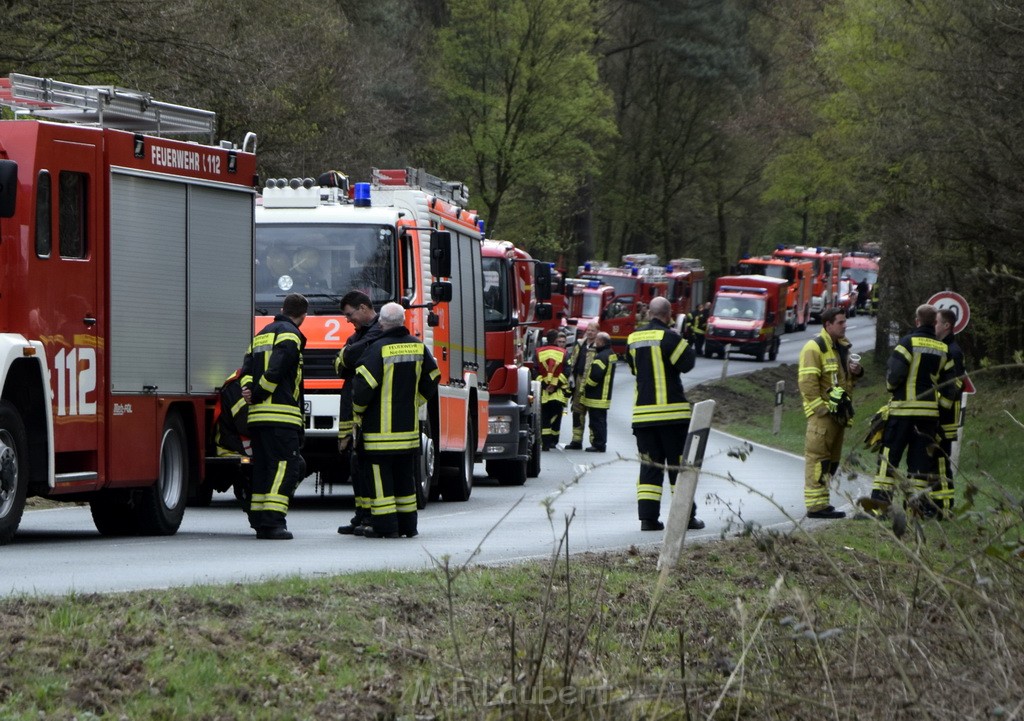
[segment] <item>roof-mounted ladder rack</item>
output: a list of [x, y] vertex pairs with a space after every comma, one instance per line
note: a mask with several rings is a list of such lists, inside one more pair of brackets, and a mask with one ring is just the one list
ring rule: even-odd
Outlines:
[[213, 145], [216, 121], [216, 112], [156, 101], [148, 93], [111, 86], [81, 85], [13, 73], [6, 79], [0, 78], [0, 105], [11, 108], [17, 116], [28, 116], [65, 122], [160, 135], [206, 135]]

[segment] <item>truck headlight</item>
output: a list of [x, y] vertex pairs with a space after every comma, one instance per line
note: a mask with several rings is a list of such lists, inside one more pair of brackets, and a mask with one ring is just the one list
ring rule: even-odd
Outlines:
[[512, 427], [512, 417], [509, 415], [496, 415], [489, 417], [488, 426], [488, 434], [501, 435], [510, 434]]

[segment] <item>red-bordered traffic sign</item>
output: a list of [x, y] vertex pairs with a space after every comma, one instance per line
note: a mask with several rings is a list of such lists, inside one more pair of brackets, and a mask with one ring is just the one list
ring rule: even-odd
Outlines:
[[940, 291], [927, 300], [927, 303], [934, 306], [938, 309], [949, 309], [953, 311], [956, 316], [957, 320], [953, 328], [953, 333], [960, 333], [967, 325], [970, 319], [970, 312], [968, 303], [963, 297], [957, 293], [950, 291]]

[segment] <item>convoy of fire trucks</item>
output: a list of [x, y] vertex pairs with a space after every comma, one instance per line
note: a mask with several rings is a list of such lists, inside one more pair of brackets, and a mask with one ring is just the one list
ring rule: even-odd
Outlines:
[[[502, 485], [520, 485], [541, 472], [540, 392], [531, 367], [540, 332], [559, 327], [571, 335], [595, 322], [621, 353], [655, 297], [668, 297], [680, 328], [707, 300], [707, 273], [699, 259], [681, 258], [662, 263], [652, 254], [625, 254], [621, 266], [590, 260], [571, 279], [511, 242], [485, 239], [483, 221], [468, 206], [468, 188], [417, 169], [373, 170], [369, 182], [353, 182], [335, 170], [314, 179], [269, 179], [257, 195], [255, 137], [214, 143], [214, 113], [154, 101], [148, 94], [112, 87], [76, 85], [16, 74], [0, 81], [0, 104], [15, 115], [0, 122], [0, 250], [6, 274], [0, 307], [3, 395], [0, 401], [0, 545], [12, 540], [29, 496], [89, 503], [97, 529], [104, 534], [174, 534], [190, 498], [202, 502], [227, 477], [229, 486], [246, 457], [216, 457], [212, 435], [219, 388], [239, 362], [252, 333], [270, 322], [287, 293], [303, 293], [311, 303], [304, 331], [305, 461], [323, 490], [347, 481], [347, 466], [338, 462], [339, 380], [332, 361], [353, 330], [338, 304], [348, 290], [365, 291], [376, 309], [393, 300], [405, 306], [407, 326], [434, 353], [441, 375], [438, 397], [423, 409], [417, 484], [419, 506], [436, 499], [464, 501], [471, 497], [475, 461]], [[863, 277], [873, 286], [877, 278], [878, 256], [799, 246], [781, 246], [770, 256], [743, 259], [715, 284], [705, 343], [705, 356], [738, 352], [775, 360], [783, 331], [802, 330], [828, 307], [855, 302], [849, 293]]]

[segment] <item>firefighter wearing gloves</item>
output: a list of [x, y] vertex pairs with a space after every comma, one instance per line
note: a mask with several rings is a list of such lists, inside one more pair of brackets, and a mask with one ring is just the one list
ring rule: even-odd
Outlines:
[[343, 463], [347, 460], [353, 486], [355, 513], [349, 524], [338, 527], [338, 534], [361, 535], [363, 529], [370, 526], [370, 500], [371, 490], [367, 485], [365, 475], [361, 473], [358, 455], [354, 451], [354, 424], [352, 406], [352, 381], [365, 349], [381, 335], [381, 329], [370, 299], [366, 294], [359, 291], [350, 291], [340, 301], [341, 312], [352, 325], [354, 330], [334, 361], [334, 370], [344, 382], [340, 393], [339, 430], [339, 450]]
[[929, 491], [938, 484], [938, 458], [932, 449], [939, 431], [939, 405], [951, 406], [956, 378], [953, 362], [948, 359], [948, 346], [935, 336], [936, 308], [927, 304], [918, 307], [915, 316], [915, 330], [901, 338], [891, 354], [887, 364], [886, 384], [892, 395], [889, 405], [889, 415], [884, 434], [878, 469], [872, 486], [871, 499], [861, 503], [868, 510], [878, 515], [884, 514], [892, 501], [899, 469], [904, 453], [907, 459], [907, 478], [912, 484], [915, 508], [925, 517], [934, 517], [938, 512], [929, 498]]
[[570, 393], [568, 380], [565, 371], [567, 353], [565, 348], [558, 345], [560, 335], [557, 330], [549, 330], [545, 336], [545, 344], [536, 350], [536, 373], [541, 386], [541, 402], [542, 450], [549, 451], [555, 447], [559, 439], [562, 414]]
[[[660, 531], [665, 527], [659, 519], [664, 475], [664, 467], [668, 467], [669, 482], [673, 490], [682, 458], [691, 417], [691, 407], [685, 396], [680, 376], [694, 367], [696, 360], [695, 350], [671, 326], [671, 304], [665, 297], [655, 297], [650, 304], [651, 322], [642, 330], [636, 331], [628, 336], [626, 361], [636, 378], [636, 386], [632, 422], [632, 427], [641, 461], [637, 490], [638, 512], [642, 531]], [[694, 503], [688, 527], [696, 530], [704, 527], [704, 523], [695, 517], [696, 507]]]
[[309, 301], [302, 295], [290, 294], [284, 300], [281, 312], [274, 320], [254, 337], [243, 362], [241, 379], [243, 399], [249, 404], [248, 423], [253, 454], [252, 493], [248, 509], [249, 521], [258, 539], [287, 540], [294, 536], [287, 530], [285, 518], [291, 497], [304, 476], [304, 463], [300, 453], [304, 425], [302, 385], [302, 353], [306, 340], [299, 329], [306, 317]]
[[371, 489], [371, 527], [364, 529], [363, 537], [380, 538], [414, 537], [417, 533], [416, 466], [420, 444], [419, 407], [436, 395], [440, 374], [433, 358], [423, 343], [404, 327], [404, 309], [398, 303], [387, 303], [382, 307], [379, 318], [381, 337], [366, 349], [353, 380], [353, 409], [359, 425], [360, 458]]
[[570, 355], [569, 364], [572, 375], [572, 440], [565, 448], [569, 450], [582, 450], [587, 410], [582, 401], [585, 381], [596, 351], [595, 340], [599, 330], [596, 320], [587, 325], [583, 338], [576, 342]]
[[586, 408], [591, 420], [591, 445], [584, 450], [588, 452], [605, 453], [607, 442], [607, 416], [611, 400], [617, 356], [612, 350], [610, 334], [600, 331], [595, 338], [595, 354], [585, 383], [582, 403]]
[[805, 484], [804, 495], [807, 518], [837, 519], [845, 517], [845, 513], [837, 510], [830, 503], [830, 483], [839, 466], [842, 451], [845, 429], [852, 422], [853, 412], [851, 398], [855, 380], [863, 375], [863, 368], [857, 363], [849, 360], [850, 343], [845, 337], [847, 317], [842, 309], [830, 308], [821, 313], [823, 329], [819, 336], [805, 343], [799, 358], [798, 383], [808, 424], [805, 437]]
[[936, 486], [931, 489], [929, 496], [940, 517], [948, 516], [952, 511], [954, 503], [953, 467], [951, 458], [953, 441], [956, 441], [961, 419], [964, 378], [966, 374], [963, 352], [953, 331], [957, 321], [955, 312], [946, 308], [937, 311], [936, 335], [939, 340], [947, 344], [949, 357], [956, 377], [953, 383], [953, 397], [949, 403], [940, 403], [939, 414], [939, 444], [941, 451], [939, 458], [939, 478]]

